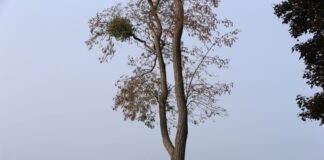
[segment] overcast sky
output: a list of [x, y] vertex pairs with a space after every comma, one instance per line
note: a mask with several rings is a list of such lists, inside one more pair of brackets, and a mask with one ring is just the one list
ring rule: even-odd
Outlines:
[[[168, 156], [162, 145], [158, 128], [152, 130], [139, 123], [123, 121], [122, 113], [111, 111], [112, 99], [116, 91], [114, 83], [120, 75], [130, 72], [125, 60], [126, 55], [135, 48], [120, 47], [119, 52], [111, 63], [100, 64], [97, 58], [101, 55], [95, 51], [88, 51], [84, 42], [89, 37], [88, 20], [98, 12], [115, 3], [108, 0], [0, 0], [0, 160], [153, 160], [166, 160]], [[304, 66], [302, 61], [298, 61], [298, 54], [291, 54], [291, 47], [294, 42], [288, 33], [288, 27], [274, 16], [272, 7], [278, 0], [222, 0], [217, 14], [235, 21], [235, 26], [241, 30], [238, 41], [232, 48], [219, 50], [219, 55], [231, 59], [230, 68], [219, 75], [222, 79], [235, 82], [232, 95], [221, 97], [220, 102], [228, 111], [229, 116], [218, 118], [213, 122], [209, 122], [199, 126], [190, 126], [187, 150], [187, 160], [283, 160], [298, 160], [319, 159], [323, 158], [323, 144], [324, 127], [319, 126], [319, 122], [302, 122], [297, 116], [299, 110], [295, 101], [296, 94], [310, 95], [313, 93], [302, 78]]]

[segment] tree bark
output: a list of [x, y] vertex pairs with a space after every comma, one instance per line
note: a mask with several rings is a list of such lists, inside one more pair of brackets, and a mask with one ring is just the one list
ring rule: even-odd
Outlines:
[[[163, 142], [164, 146], [168, 152], [170, 156], [172, 155], [174, 148], [174, 147], [170, 139], [167, 125], [166, 108], [167, 101], [168, 95], [167, 81], [165, 65], [162, 55], [163, 54], [159, 51], [157, 53], [159, 64], [160, 69], [160, 73], [161, 77], [160, 76], [161, 94], [159, 100], [159, 110], [160, 124], [160, 128]], [[160, 45], [156, 45], [159, 46], [155, 49], [159, 50], [160, 48]]]
[[[159, 98], [159, 105], [160, 127], [163, 143], [171, 158], [171, 160], [185, 160], [185, 156], [186, 144], [188, 132], [188, 114], [184, 89], [182, 70], [181, 42], [182, 35], [184, 22], [184, 13], [183, 4], [182, 0], [175, 0], [175, 22], [174, 33], [172, 41], [172, 46], [173, 68], [174, 73], [175, 87], [176, 101], [178, 109], [178, 119], [176, 135], [174, 145], [171, 142], [167, 126], [166, 107], [168, 95], [167, 81], [165, 64], [163, 58], [161, 42], [162, 28], [159, 17], [156, 10], [157, 6], [154, 6], [152, 1], [148, 0], [151, 8], [151, 13], [154, 17], [156, 28], [151, 28], [153, 32], [155, 49], [159, 64], [160, 70], [160, 76], [161, 94]], [[151, 26], [155, 26], [152, 22]]]
[[181, 45], [181, 41], [184, 23], [184, 11], [183, 4], [182, 0], [175, 0], [175, 19], [176, 17], [175, 24], [174, 33], [172, 43], [173, 68], [174, 72], [175, 87], [176, 99], [178, 110], [178, 120], [176, 137], [175, 142], [175, 148], [171, 159], [174, 160], [185, 160], [185, 156], [186, 144], [188, 132], [188, 113], [186, 104], [184, 88], [182, 70], [182, 64]]
[[[160, 83], [161, 93], [159, 99], [159, 109], [160, 125], [160, 129], [163, 143], [165, 148], [171, 157], [173, 153], [174, 149], [174, 145], [172, 143], [169, 135], [167, 122], [166, 111], [167, 104], [168, 94], [169, 93], [167, 83], [166, 68], [163, 56], [162, 50], [163, 48], [161, 44], [162, 29], [162, 25], [159, 17], [157, 13], [157, 6], [154, 6], [153, 2], [149, 0], [149, 3], [151, 7], [151, 12], [154, 17], [154, 19], [156, 23], [156, 27], [155, 32], [153, 28], [150, 30], [154, 31], [153, 35], [154, 35], [154, 44], [157, 58], [159, 63], [160, 75]], [[150, 24], [154, 26], [154, 23]]]

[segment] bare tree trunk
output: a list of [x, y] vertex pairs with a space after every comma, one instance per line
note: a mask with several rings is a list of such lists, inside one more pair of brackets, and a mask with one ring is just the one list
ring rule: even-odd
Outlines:
[[159, 64], [160, 69], [160, 73], [161, 77], [160, 76], [161, 94], [159, 100], [159, 111], [160, 123], [160, 127], [162, 138], [163, 143], [170, 156], [172, 155], [174, 148], [174, 147], [170, 139], [167, 125], [166, 108], [167, 101], [168, 95], [167, 80], [166, 75], [166, 71], [165, 64], [163, 59], [161, 50], [160, 49], [160, 45], [155, 45], [159, 47], [157, 47], [157, 53]]
[[174, 76], [175, 82], [175, 86], [176, 100], [179, 113], [178, 114], [178, 120], [176, 137], [175, 142], [175, 148], [172, 156], [172, 160], [185, 160], [185, 156], [186, 144], [188, 132], [188, 113], [186, 104], [184, 88], [182, 70], [182, 64], [181, 45], [181, 41], [183, 29], [184, 21], [184, 11], [183, 4], [182, 0], [175, 0], [175, 9], [176, 13], [175, 14], [176, 20], [175, 24], [173, 40], [172, 39], [173, 63]]
[[[174, 147], [171, 141], [168, 130], [166, 112], [167, 103], [168, 95], [168, 88], [167, 83], [166, 68], [162, 52], [163, 47], [161, 44], [162, 29], [162, 25], [159, 17], [157, 13], [157, 6], [154, 6], [153, 2], [149, 0], [149, 4], [151, 5], [151, 12], [155, 19], [154, 20], [156, 23], [156, 31], [154, 35], [154, 44], [157, 58], [159, 63], [160, 77], [160, 81], [161, 93], [159, 99], [159, 109], [160, 125], [160, 129], [163, 143], [165, 148], [171, 157], [173, 153]], [[151, 30], [155, 30], [152, 27]]]
[[[162, 30], [162, 26], [158, 15], [156, 9], [152, 1], [148, 0], [148, 1], [152, 8], [151, 12], [154, 17], [154, 20], [150, 19], [156, 22], [156, 28], [154, 36], [154, 41], [155, 49], [159, 64], [160, 70], [160, 76], [161, 94], [159, 98], [159, 105], [160, 127], [161, 133], [164, 146], [168, 152], [172, 160], [185, 160], [185, 156], [186, 144], [188, 132], [188, 120], [187, 115], [188, 113], [186, 103], [184, 88], [182, 70], [181, 42], [182, 34], [183, 31], [184, 15], [183, 3], [182, 0], [175, 0], [176, 15], [176, 21], [174, 30], [174, 34], [172, 42], [173, 70], [174, 70], [175, 88], [176, 99], [178, 110], [178, 118], [177, 131], [174, 146], [171, 142], [167, 127], [166, 108], [168, 93], [166, 73], [166, 70], [162, 52], [161, 40]], [[155, 28], [150, 28], [153, 30]]]

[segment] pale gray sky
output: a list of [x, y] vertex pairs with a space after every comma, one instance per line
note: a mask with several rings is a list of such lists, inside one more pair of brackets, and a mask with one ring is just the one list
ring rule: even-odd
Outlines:
[[[164, 160], [169, 158], [162, 145], [158, 129], [151, 130], [136, 122], [123, 122], [121, 114], [111, 111], [112, 99], [116, 90], [114, 83], [121, 74], [129, 72], [125, 60], [125, 55], [119, 54], [108, 64], [99, 64], [97, 59], [99, 55], [94, 51], [88, 51], [84, 43], [89, 35], [87, 21], [98, 12], [115, 2], [106, 0], [57, 0], [53, 1], [35, 0], [7, 0], [0, 4], [0, 134], [0, 160], [140, 160]], [[232, 95], [220, 98], [220, 102], [229, 111], [229, 116], [198, 126], [190, 126], [187, 153], [187, 160], [238, 160], [279, 160], [284, 159], [295, 160], [322, 159], [324, 128], [319, 126], [318, 122], [303, 122], [296, 116], [299, 111], [295, 101], [296, 95], [300, 93], [310, 96], [312, 92], [301, 77], [303, 73], [303, 63], [298, 60], [298, 54], [291, 54], [291, 47], [295, 41], [288, 35], [288, 27], [273, 15], [272, 7], [279, 0], [223, 0], [217, 13], [234, 21], [237, 28], [241, 29], [239, 40], [233, 48], [219, 50], [219, 54], [231, 59], [230, 68], [219, 76], [235, 83]], [[121, 48], [119, 53], [127, 53], [134, 48]]]

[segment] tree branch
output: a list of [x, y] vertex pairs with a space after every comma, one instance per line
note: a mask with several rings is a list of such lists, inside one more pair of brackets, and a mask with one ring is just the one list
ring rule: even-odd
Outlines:
[[150, 51], [154, 53], [155, 51], [153, 48], [147, 45], [147, 42], [137, 37], [136, 35], [132, 34], [131, 36], [137, 41], [144, 44], [144, 48], [145, 47], [150, 50]]
[[195, 69], [191, 78], [190, 79], [189, 83], [187, 87], [186, 100], [187, 102], [190, 92], [190, 88], [192, 85], [193, 80], [196, 75], [197, 74], [200, 67], [206, 58], [209, 53], [216, 44], [216, 42], [214, 43], [208, 48], [207, 49], [206, 53], [205, 54], [202, 58], [201, 60]]
[[155, 56], [154, 63], [150, 70], [147, 71], [141, 74], [140, 77], [141, 77], [147, 74], [152, 73], [153, 70], [155, 69], [157, 61], [157, 56]]

